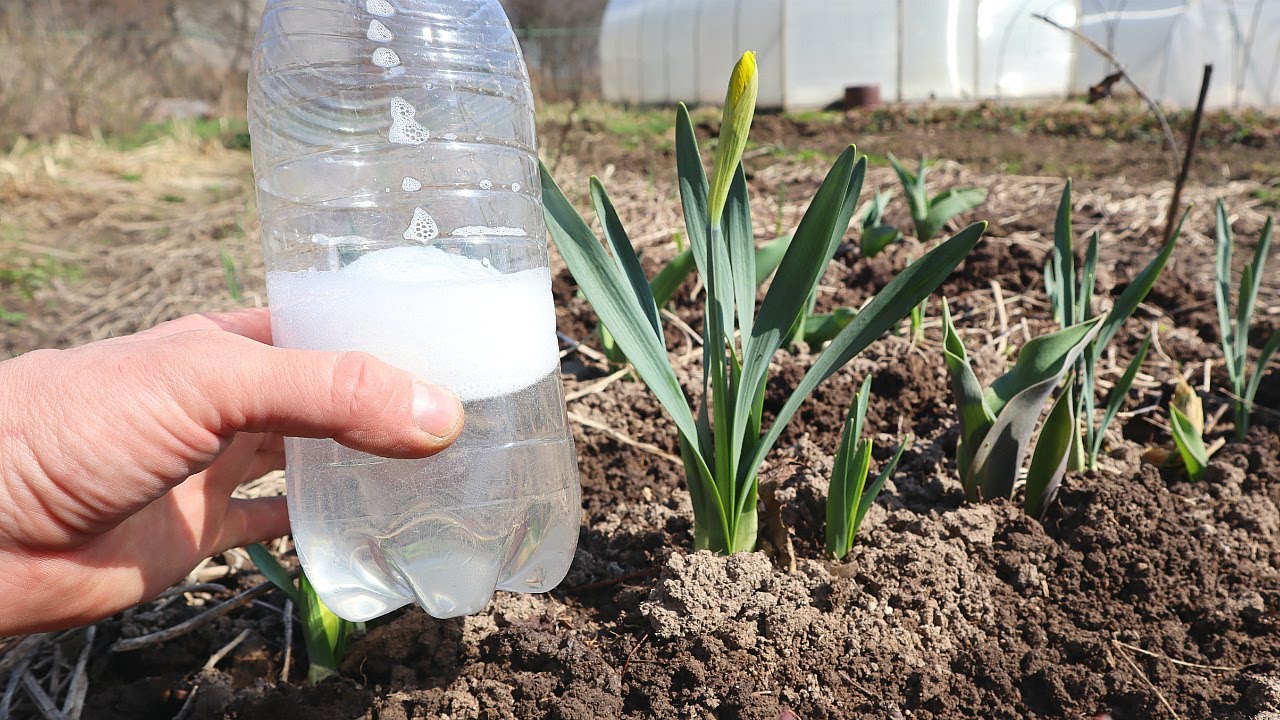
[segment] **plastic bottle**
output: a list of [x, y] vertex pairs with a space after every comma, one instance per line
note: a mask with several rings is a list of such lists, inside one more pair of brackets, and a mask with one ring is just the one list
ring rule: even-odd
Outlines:
[[321, 598], [336, 614], [353, 621], [368, 620], [415, 601], [440, 618], [479, 612], [496, 589], [543, 593], [559, 583], [571, 563], [580, 521], [580, 489], [561, 385], [537, 160], [532, 95], [522, 54], [498, 0], [268, 0], [256, 48], [250, 86], [250, 120], [275, 343], [287, 347], [332, 351], [362, 350], [455, 392], [465, 404], [466, 426], [460, 441], [439, 456], [421, 461], [392, 461], [360, 453], [326, 440], [291, 439], [286, 442], [289, 510], [298, 554]]

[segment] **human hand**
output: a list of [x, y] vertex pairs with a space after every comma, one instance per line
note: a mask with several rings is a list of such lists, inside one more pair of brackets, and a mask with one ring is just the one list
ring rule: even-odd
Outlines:
[[455, 396], [364, 354], [314, 352], [271, 348], [270, 317], [265, 309], [218, 315], [189, 316], [138, 334], [61, 351], [37, 351], [0, 364], [0, 609], [0, 636], [87, 624], [132, 606], [179, 582], [199, 561], [219, 552], [288, 533], [285, 498], [231, 499], [238, 485], [284, 467], [283, 436], [330, 438], [358, 450], [393, 458], [419, 458], [438, 453], [462, 433], [462, 407]]

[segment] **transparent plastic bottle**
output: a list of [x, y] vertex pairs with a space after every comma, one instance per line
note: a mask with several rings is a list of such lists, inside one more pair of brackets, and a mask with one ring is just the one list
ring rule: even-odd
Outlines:
[[421, 461], [385, 460], [321, 440], [287, 440], [289, 509], [299, 557], [326, 605], [353, 622], [371, 619], [414, 601], [440, 618], [479, 612], [497, 589], [543, 593], [559, 583], [571, 563], [580, 521], [580, 489], [561, 385], [537, 160], [532, 95], [522, 54], [498, 0], [268, 0], [255, 51], [249, 109], [275, 343], [282, 346], [329, 351], [362, 350], [459, 394], [467, 415], [462, 439], [441, 455]]

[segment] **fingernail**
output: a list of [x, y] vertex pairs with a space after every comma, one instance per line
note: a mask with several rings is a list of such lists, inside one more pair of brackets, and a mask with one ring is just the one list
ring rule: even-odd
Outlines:
[[415, 420], [420, 429], [438, 438], [445, 438], [450, 436], [460, 420], [462, 409], [458, 398], [446, 388], [421, 382], [415, 382], [414, 391], [413, 411]]

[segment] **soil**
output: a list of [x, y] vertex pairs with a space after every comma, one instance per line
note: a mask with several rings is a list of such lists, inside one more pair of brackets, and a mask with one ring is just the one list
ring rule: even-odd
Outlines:
[[[1204, 393], [1208, 414], [1226, 405], [1212, 291], [1209, 198], [1225, 193], [1240, 209], [1237, 234], [1256, 239], [1262, 212], [1247, 200], [1254, 185], [1224, 182], [1189, 192], [1200, 205], [1165, 277], [1117, 341], [1100, 378], [1113, 381], [1155, 320], [1165, 326], [1096, 472], [1071, 473], [1043, 522], [1027, 517], [1015, 501], [965, 505], [953, 462], [958, 432], [940, 354], [937, 300], [930, 307], [924, 338], [913, 342], [903, 330], [884, 337], [818, 389], [785, 432], [762, 472], [780, 506], [777, 514], [795, 565], [778, 549], [723, 557], [692, 550], [691, 507], [671, 424], [648, 390], [623, 376], [570, 402], [573, 414], [611, 430], [574, 423], [583, 488], [583, 522], [576, 559], [562, 587], [542, 597], [500, 593], [481, 615], [442, 622], [408, 609], [380, 621], [352, 645], [340, 676], [313, 686], [304, 682], [305, 653], [295, 631], [289, 678], [279, 680], [285, 656], [282, 594], [274, 592], [177, 640], [129, 653], [111, 653], [110, 642], [179, 623], [202, 610], [183, 601], [148, 605], [98, 626], [85, 718], [234, 718], [238, 720], [470, 718], [711, 718], [757, 720], [861, 718], [1280, 718], [1280, 423], [1274, 413], [1259, 412], [1246, 442], [1226, 442], [1200, 484], [1140, 460], [1146, 445], [1169, 442], [1151, 409], [1183, 373], [1200, 383], [1207, 360], [1212, 392]], [[1045, 180], [994, 176], [948, 163], [937, 170], [938, 189], [960, 183], [988, 187], [993, 200], [974, 216], [992, 219], [989, 237], [943, 287], [984, 381], [1000, 373], [1024, 339], [1050, 327], [1041, 276], [1059, 186]], [[868, 372], [874, 376], [869, 425], [878, 465], [907, 433], [914, 439], [844, 562], [822, 557], [824, 505], [834, 450], [850, 399]], [[1077, 195], [1077, 231], [1099, 228], [1105, 238], [1099, 292], [1117, 294], [1159, 244], [1159, 181], [1082, 182]], [[646, 236], [644, 264], [652, 271], [675, 251], [666, 241], [681, 220], [666, 199], [673, 187], [624, 168], [609, 185], [633, 237]], [[860, 305], [923, 249], [911, 239], [873, 259], [861, 258], [854, 242], [843, 246], [823, 283], [818, 309]], [[771, 237], [774, 209], [792, 225], [824, 169], [810, 163], [761, 161], [753, 169], [759, 235]], [[596, 348], [594, 316], [558, 263], [554, 287], [561, 333]], [[779, 355], [765, 395], [768, 422], [815, 357], [799, 348]], [[609, 366], [566, 342], [565, 377], [570, 391], [589, 388], [614, 374]], [[669, 323], [667, 340], [678, 375], [692, 392], [701, 356], [691, 340]], [[677, 296], [672, 310], [697, 331], [701, 300], [692, 281]], [[249, 567], [230, 567], [222, 597], [263, 582]], [[589, 156], [564, 159], [565, 186], [584, 187]], [[72, 324], [49, 322], [62, 335], [33, 337], [31, 345], [79, 342]], [[1263, 405], [1280, 405], [1280, 373], [1270, 374], [1259, 396]], [[212, 670], [204, 667], [210, 656], [246, 630], [245, 639]], [[110, 332], [123, 332], [152, 318], [110, 317]], [[1267, 281], [1261, 304], [1276, 308], [1276, 283]], [[780, 181], [794, 200], [768, 204]], [[1230, 437], [1226, 418], [1210, 430], [1209, 438]], [[1280, 321], [1264, 310], [1258, 323], [1267, 330]], [[886, 187], [892, 180], [881, 168], [872, 179]], [[164, 277], [164, 264], [152, 262], [150, 275]], [[124, 262], [106, 249], [103, 264]], [[261, 282], [249, 267], [245, 286]], [[33, 309], [53, 296], [36, 294]]]

